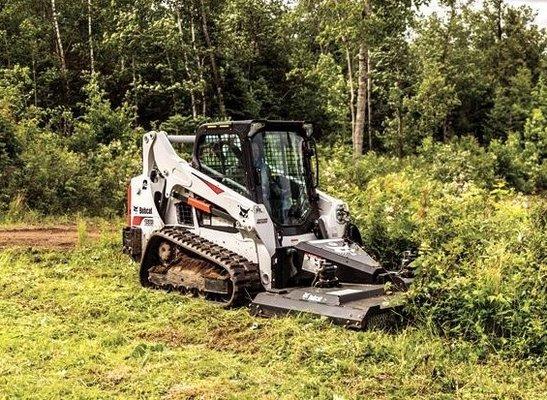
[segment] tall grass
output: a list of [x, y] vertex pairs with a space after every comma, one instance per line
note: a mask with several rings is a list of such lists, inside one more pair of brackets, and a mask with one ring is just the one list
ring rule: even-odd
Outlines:
[[0, 398], [72, 399], [93, 398], [132, 399], [138, 398], [155, 399], [324, 399], [381, 398], [436, 399], [444, 398], [481, 399], [520, 398], [541, 399], [547, 389], [545, 370], [527, 361], [506, 359], [494, 354], [483, 355], [467, 340], [441, 338], [424, 327], [408, 327], [396, 333], [377, 331], [355, 332], [331, 325], [327, 321], [303, 316], [269, 319], [252, 318], [246, 309], [224, 310], [202, 300], [140, 288], [137, 277], [137, 266], [120, 253], [118, 240], [101, 243], [90, 242], [88, 246], [70, 252], [6, 251], [0, 253], [0, 316], [3, 326], [0, 330]]

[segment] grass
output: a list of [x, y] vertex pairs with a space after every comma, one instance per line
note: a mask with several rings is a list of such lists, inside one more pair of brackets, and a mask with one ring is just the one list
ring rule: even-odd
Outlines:
[[425, 327], [409, 327], [397, 333], [348, 331], [322, 320], [305, 317], [266, 319], [251, 317], [246, 309], [224, 310], [202, 300], [140, 288], [137, 278], [137, 265], [120, 253], [118, 240], [108, 233], [97, 243], [86, 242], [72, 252], [64, 252], [9, 249], [0, 253], [0, 398], [7, 399], [201, 399], [340, 399], [363, 398], [392, 399], [546, 399], [547, 375], [545, 370], [527, 360], [508, 360], [497, 356], [478, 353], [470, 342], [441, 339]]

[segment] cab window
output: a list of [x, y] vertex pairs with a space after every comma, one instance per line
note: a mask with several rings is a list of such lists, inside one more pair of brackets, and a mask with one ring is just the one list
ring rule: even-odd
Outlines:
[[214, 179], [219, 181], [242, 195], [249, 196], [249, 193], [246, 187], [246, 175], [243, 160], [243, 153], [240, 139], [237, 134], [207, 134], [201, 143], [198, 150], [198, 158], [202, 171]]

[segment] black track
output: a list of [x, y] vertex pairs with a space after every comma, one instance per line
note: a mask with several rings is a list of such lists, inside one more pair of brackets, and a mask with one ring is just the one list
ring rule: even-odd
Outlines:
[[[231, 251], [194, 234], [185, 228], [173, 226], [167, 226], [153, 234], [149, 240], [141, 263], [140, 274], [141, 285], [149, 287], [158, 287], [149, 280], [149, 270], [158, 264], [158, 248], [161, 243], [167, 241], [176, 246], [187, 255], [206, 260], [214, 264], [221, 273], [228, 274], [231, 285], [229, 295], [220, 301], [227, 307], [238, 305], [250, 300], [252, 295], [263, 289], [260, 282], [258, 265]], [[210, 298], [218, 298], [218, 294], [211, 293]]]

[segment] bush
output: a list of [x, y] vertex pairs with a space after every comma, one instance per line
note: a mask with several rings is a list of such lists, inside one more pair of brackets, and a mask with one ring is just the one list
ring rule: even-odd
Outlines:
[[108, 145], [114, 141], [120, 141], [124, 143], [131, 143], [136, 139], [132, 128], [133, 116], [130, 108], [125, 103], [121, 108], [113, 109], [110, 103], [106, 98], [106, 92], [100, 88], [97, 75], [93, 75], [88, 84], [83, 88], [87, 99], [83, 106], [84, 114], [74, 122], [74, 133], [70, 139], [70, 148], [75, 151], [84, 153], [90, 151], [94, 151], [100, 145]]
[[18, 171], [16, 180], [27, 203], [31, 208], [44, 213], [57, 214], [74, 211], [79, 207], [86, 207], [88, 196], [95, 192], [96, 187], [94, 175], [89, 172], [85, 156], [69, 150], [61, 137], [49, 131], [33, 131], [33, 135], [25, 140], [25, 147], [21, 157], [24, 167]]
[[[463, 335], [485, 351], [492, 349], [514, 356], [536, 356], [545, 358], [547, 343], [544, 334], [547, 328], [547, 290], [544, 283], [547, 272], [547, 200], [542, 197], [527, 197], [507, 187], [503, 181], [488, 171], [495, 159], [486, 153], [466, 148], [467, 143], [457, 145], [435, 145], [435, 151], [425, 148], [419, 159], [406, 158], [399, 161], [369, 153], [356, 163], [347, 162], [349, 157], [334, 150], [334, 157], [323, 164], [322, 186], [327, 191], [346, 200], [362, 234], [367, 249], [387, 267], [396, 267], [404, 250], [417, 247], [420, 255], [416, 262], [417, 278], [408, 295], [409, 311], [420, 320], [429, 323], [444, 334], [455, 337]], [[486, 182], [480, 180], [481, 174], [485, 174]], [[440, 160], [435, 160], [434, 154], [440, 155]]]
[[140, 164], [140, 145], [141, 132], [132, 129], [132, 117], [127, 106], [113, 110], [98, 84], [97, 77], [93, 77], [86, 87], [87, 100], [84, 106], [85, 113], [76, 119], [71, 111], [64, 108], [43, 110], [33, 107], [15, 112], [10, 99], [15, 98], [14, 89], [2, 91], [2, 78], [0, 80], [0, 177], [5, 183], [0, 190], [3, 212], [14, 214], [8, 208], [9, 203], [18, 205], [18, 209], [24, 209], [20, 203], [23, 199], [26, 207], [45, 214], [61, 214], [81, 211], [91, 215], [108, 215], [119, 214], [123, 209], [127, 180], [137, 172]]
[[11, 185], [14, 173], [20, 165], [19, 155], [21, 150], [20, 145], [16, 137], [16, 126], [8, 110], [0, 106], [0, 181], [4, 183], [0, 187], [0, 212], [8, 202], [9, 204], [10, 192], [9, 188]]
[[432, 321], [442, 332], [457, 335], [464, 334], [482, 347], [506, 350], [515, 355], [522, 356], [534, 354], [545, 356], [546, 344], [544, 334], [547, 327], [547, 300], [544, 282], [546, 270], [545, 255], [542, 243], [546, 242], [545, 229], [535, 216], [547, 210], [547, 202], [543, 199], [529, 199], [509, 191], [497, 190], [493, 193], [472, 185], [461, 191], [454, 191], [449, 187], [444, 187], [442, 196], [432, 202], [420, 219], [415, 234], [420, 244], [421, 256], [417, 261], [418, 277], [410, 293], [416, 314]]
[[21, 167], [19, 156], [21, 151], [21, 146], [16, 136], [17, 124], [17, 117], [25, 107], [25, 103], [28, 99], [28, 92], [27, 87], [30, 81], [28, 69], [24, 68], [16, 67], [12, 69], [4, 69], [0, 70], [0, 183], [0, 211], [6, 211], [8, 205], [10, 201], [11, 193], [10, 187], [13, 186], [13, 176], [17, 169]]
[[472, 182], [481, 187], [492, 188], [498, 180], [502, 179], [500, 175], [496, 175], [496, 158], [494, 154], [488, 152], [482, 147], [478, 143], [474, 137], [457, 138], [446, 144], [435, 142], [430, 138], [425, 139], [418, 151], [417, 166], [426, 170], [431, 174], [431, 177], [442, 182], [467, 183]]

